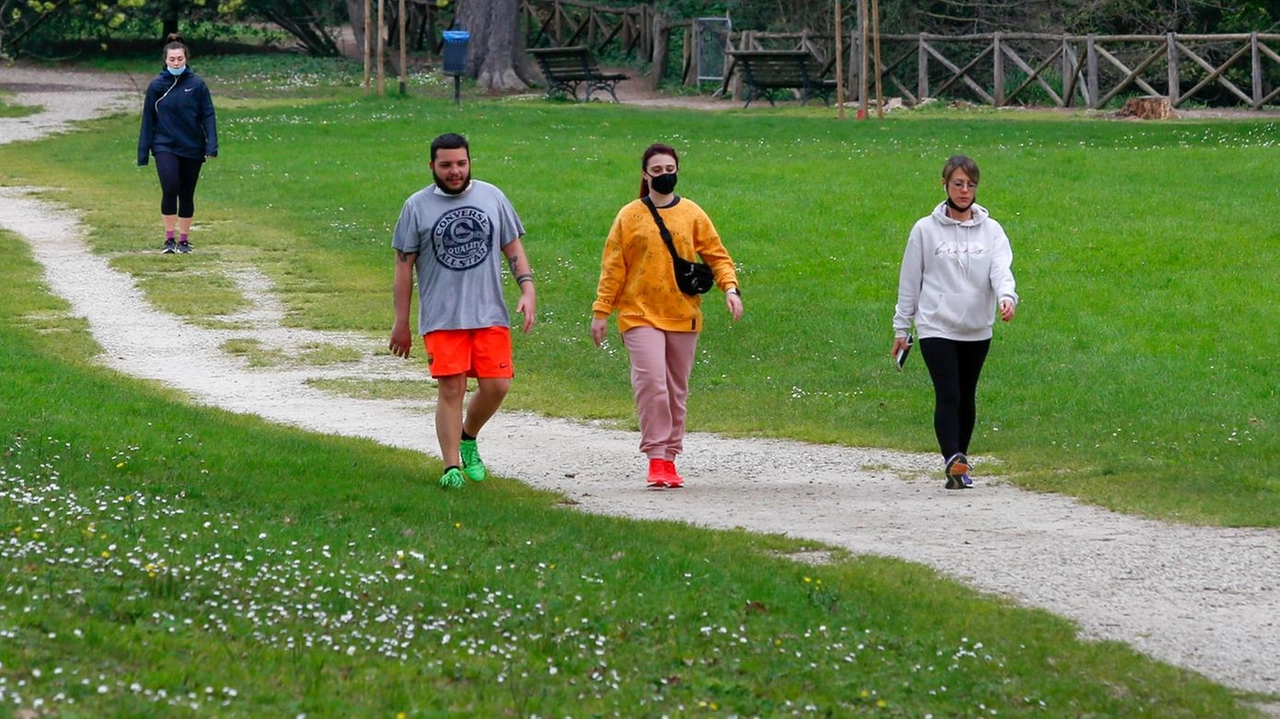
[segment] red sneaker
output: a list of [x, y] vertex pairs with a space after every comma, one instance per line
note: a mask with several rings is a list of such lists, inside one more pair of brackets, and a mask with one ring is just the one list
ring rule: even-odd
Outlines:
[[668, 488], [679, 488], [683, 486], [683, 480], [682, 476], [678, 474], [673, 460], [664, 460], [666, 471], [668, 475], [665, 486]]
[[667, 470], [667, 465], [665, 460], [661, 459], [650, 459], [649, 464], [647, 484], [648, 488], [653, 489], [662, 489], [667, 487], [671, 477]]

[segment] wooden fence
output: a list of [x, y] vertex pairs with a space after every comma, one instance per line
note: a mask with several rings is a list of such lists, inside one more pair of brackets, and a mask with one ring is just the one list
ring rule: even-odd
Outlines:
[[[998, 107], [1022, 104], [1099, 108], [1124, 95], [1137, 94], [1166, 97], [1174, 108], [1192, 101], [1218, 105], [1246, 105], [1254, 110], [1280, 102], [1280, 35], [1259, 33], [1210, 35], [1060, 35], [1012, 33], [951, 36], [926, 34], [881, 36], [880, 80], [887, 94], [900, 96], [910, 105], [931, 97], [966, 99]], [[734, 38], [739, 49], [807, 49], [822, 60], [833, 55], [833, 38], [802, 33], [743, 33]], [[856, 32], [845, 45], [849, 97], [858, 100], [860, 43]], [[734, 85], [735, 78], [725, 78], [722, 91]], [[876, 73], [875, 58], [871, 58], [869, 72]]]
[[[1103, 108], [1119, 97], [1135, 94], [1163, 96], [1175, 107], [1191, 102], [1219, 105], [1244, 105], [1256, 109], [1280, 103], [1280, 34], [1166, 35], [1066, 35], [1002, 33], [947, 36], [921, 33], [914, 35], [880, 35], [880, 65], [871, 58], [867, 86], [873, 86], [877, 70], [885, 94], [901, 96], [907, 104], [916, 104], [929, 97], [967, 100], [999, 107], [1015, 105]], [[650, 80], [655, 87], [676, 66], [683, 83], [695, 83], [692, 21], [669, 22], [647, 3], [626, 8], [598, 6], [581, 0], [521, 0], [522, 23], [528, 47], [587, 45], [596, 53], [651, 63]], [[728, 50], [805, 49], [831, 67], [835, 38], [811, 33], [768, 33], [747, 31], [730, 35]], [[859, 101], [860, 36], [854, 31], [844, 46], [848, 97]], [[725, 76], [720, 89], [740, 96], [740, 79]], [[681, 55], [678, 66], [669, 59], [676, 51]]]
[[[1246, 105], [1256, 110], [1280, 98], [1280, 35], [1259, 33], [1211, 35], [1055, 35], [998, 33], [979, 35], [951, 36], [925, 35], [881, 35], [882, 55], [879, 71], [883, 86], [893, 88], [910, 104], [927, 97], [966, 97], [997, 107], [1019, 104], [1052, 104], [1059, 107], [1082, 106], [1097, 109], [1126, 94], [1163, 96], [1175, 107], [1191, 102]], [[851, 87], [858, 84], [857, 68], [850, 64]], [[857, 37], [852, 40], [853, 53], [858, 53]]]
[[[679, 76], [683, 82], [690, 82], [695, 63], [693, 55], [693, 20], [671, 21], [655, 11], [650, 3], [626, 8], [600, 6], [576, 0], [521, 0], [522, 24], [525, 30], [527, 48], [586, 45], [596, 53], [632, 58], [651, 64], [650, 82], [656, 88], [672, 66], [670, 58], [674, 51], [680, 51]], [[677, 37], [674, 49], [672, 37]]]
[[[1174, 107], [1196, 101], [1214, 105], [1246, 105], [1257, 110], [1280, 101], [1280, 36], [1254, 32], [1243, 35], [1098, 35], [1070, 36], [996, 32], [985, 35], [882, 35], [879, 69], [883, 91], [913, 105], [929, 97], [969, 100], [998, 107], [1014, 105], [1051, 105], [1059, 107], [1103, 107], [1120, 96], [1136, 94], [1166, 97]], [[805, 33], [747, 32], [733, 34], [730, 44], [741, 50], [808, 50], [824, 62], [835, 53], [833, 37]], [[859, 36], [852, 32], [844, 59], [851, 100], [859, 100]], [[739, 78], [725, 77], [720, 90], [739, 92]], [[877, 73], [876, 59], [869, 60], [869, 73]]]
[[597, 53], [616, 42], [623, 55], [639, 55], [648, 59], [652, 50], [652, 33], [654, 10], [648, 5], [625, 8], [606, 7], [572, 0], [521, 0], [521, 12], [528, 48], [585, 45]]

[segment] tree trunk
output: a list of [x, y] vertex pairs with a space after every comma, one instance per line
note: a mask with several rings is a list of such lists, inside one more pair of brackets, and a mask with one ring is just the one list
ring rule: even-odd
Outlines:
[[463, 0], [458, 4], [457, 29], [470, 31], [468, 75], [474, 78], [481, 89], [502, 91], [519, 90], [528, 87], [531, 75], [526, 65], [524, 39], [519, 26], [519, 0]]
[[162, 28], [161, 35], [162, 40], [167, 39], [171, 34], [179, 33], [179, 24], [181, 13], [180, 3], [171, 1], [164, 4], [161, 13]]
[[353, 56], [348, 53], [348, 57], [363, 58], [364, 48], [365, 17], [364, 14], [364, 0], [346, 0], [356, 51]]

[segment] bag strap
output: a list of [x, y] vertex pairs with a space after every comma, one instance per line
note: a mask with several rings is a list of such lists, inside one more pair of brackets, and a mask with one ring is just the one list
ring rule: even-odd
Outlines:
[[674, 260], [681, 259], [675, 249], [671, 235], [666, 227], [650, 197], [647, 195], [641, 199], [648, 208], [659, 230], [659, 232], [671, 255]]

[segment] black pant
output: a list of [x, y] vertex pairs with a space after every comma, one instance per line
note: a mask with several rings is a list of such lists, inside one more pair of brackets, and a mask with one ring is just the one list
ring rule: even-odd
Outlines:
[[920, 353], [929, 371], [935, 391], [934, 427], [942, 455], [946, 460], [959, 451], [967, 455], [976, 420], [976, 389], [981, 371], [990, 347], [990, 339], [979, 341], [957, 341], [939, 338], [922, 338], [919, 342]]
[[161, 215], [177, 215], [182, 218], [192, 218], [194, 214], [194, 195], [204, 158], [188, 158], [165, 152], [157, 152], [154, 157], [162, 190]]

